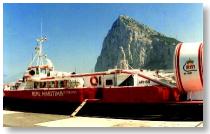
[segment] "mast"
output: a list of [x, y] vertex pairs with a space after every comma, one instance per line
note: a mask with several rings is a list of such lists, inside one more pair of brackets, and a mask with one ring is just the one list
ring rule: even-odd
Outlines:
[[[54, 66], [52, 62], [47, 56], [44, 52], [43, 54], [43, 45], [46, 40], [47, 42], [47, 39], [45, 35], [44, 38], [42, 33], [43, 31], [42, 25], [42, 21], [40, 24], [40, 37], [36, 39], [37, 44], [35, 48], [35, 53], [33, 57], [31, 62], [30, 63], [28, 67], [28, 70], [30, 70], [30, 69], [35, 67], [37, 72], [38, 70], [39, 72], [37, 73], [38, 75], [40, 71], [44, 72], [46, 73], [48, 71], [54, 71]], [[45, 71], [41, 70], [40, 68], [44, 69], [43, 68], [44, 66]]]
[[40, 26], [41, 24], [40, 31], [40, 37], [36, 39], [37, 45], [35, 48], [35, 54], [30, 64], [28, 65], [31, 66], [33, 65], [40, 66], [44, 65], [44, 60], [46, 57], [47, 56], [43, 54], [43, 43], [48, 39], [45, 37], [43, 37], [42, 32], [42, 22], [41, 22]]

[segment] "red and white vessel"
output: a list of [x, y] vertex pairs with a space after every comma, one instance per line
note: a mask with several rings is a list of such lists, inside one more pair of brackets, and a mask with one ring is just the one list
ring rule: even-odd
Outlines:
[[[42, 46], [46, 39], [42, 37], [37, 39], [37, 45], [35, 49], [35, 55], [26, 72], [24, 73], [23, 78], [14, 83], [4, 85], [4, 98], [8, 98], [25, 100], [44, 101], [54, 101], [76, 103], [80, 103], [86, 100], [96, 100], [102, 103], [125, 104], [160, 103], [164, 103], [184, 101], [188, 99], [187, 97], [183, 99], [182, 95], [192, 91], [177, 88], [176, 81], [175, 77], [178, 79], [180, 86], [180, 79], [175, 76], [180, 76], [181, 71], [177, 72], [175, 68], [175, 73], [161, 70], [157, 71], [153, 71], [137, 69], [129, 69], [126, 60], [122, 60], [118, 68], [109, 70], [108, 71], [91, 73], [77, 74], [73, 72], [62, 72], [56, 71], [50, 59], [48, 59], [46, 55], [42, 53]], [[176, 68], [179, 67], [179, 61], [176, 61]], [[190, 68], [187, 75], [190, 77]], [[191, 74], [192, 73], [196, 72], [191, 70]], [[177, 69], [180, 70], [181, 68]]]

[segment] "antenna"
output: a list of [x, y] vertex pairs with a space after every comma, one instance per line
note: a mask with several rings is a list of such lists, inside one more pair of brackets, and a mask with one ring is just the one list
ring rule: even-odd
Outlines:
[[42, 17], [41, 19], [41, 25], [40, 23], [41, 27], [40, 33], [41, 31], [40, 35], [41, 33], [41, 39], [42, 37]]
[[34, 64], [36, 64], [36, 66], [39, 66], [44, 65], [44, 59], [46, 62], [47, 58], [47, 55], [43, 54], [43, 43], [48, 39], [45, 37], [43, 37], [43, 30], [42, 26], [43, 26], [42, 22], [42, 18], [41, 17], [40, 28], [40, 35], [42, 36], [36, 39], [37, 43], [37, 46], [35, 48], [35, 52], [34, 56], [32, 52], [32, 58], [33, 56], [31, 63], [28, 65], [31, 66]]

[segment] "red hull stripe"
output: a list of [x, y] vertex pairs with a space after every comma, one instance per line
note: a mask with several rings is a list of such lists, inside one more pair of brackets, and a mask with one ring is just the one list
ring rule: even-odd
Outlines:
[[202, 62], [201, 64], [202, 60], [202, 42], [199, 47], [198, 54], [198, 58], [199, 72], [200, 78], [202, 86], [203, 86], [203, 75]]
[[177, 76], [178, 76], [177, 71], [177, 55], [176, 57], [177, 52], [177, 48], [176, 46], [174, 57], [175, 60], [174, 61], [175, 74], [177, 75], [175, 75], [176, 77], [175, 76], [176, 79], [177, 86], [180, 90], [179, 85], [179, 84]]
[[115, 70], [111, 72], [98, 72], [94, 73], [82, 74], [77, 74], [66, 76], [67, 77], [79, 77], [90, 76], [103, 75], [107, 75], [111, 74], [120, 73], [123, 71], [121, 70]]
[[179, 66], [177, 65], [178, 63], [177, 64], [178, 61], [177, 60], [178, 56], [177, 58], [178, 50], [179, 47], [177, 47], [176, 52], [176, 71], [177, 81], [179, 89], [181, 89], [180, 82], [180, 80], [178, 76], [179, 76], [178, 70]]
[[45, 78], [41, 78], [41, 80], [48, 80], [55, 79], [55, 77], [49, 77]]
[[175, 56], [174, 54], [175, 60], [175, 65], [174, 65], [176, 76], [177, 87], [180, 89], [180, 85], [178, 76], [177, 65], [177, 55], [178, 51], [177, 53], [179, 45], [180, 44], [178, 44], [175, 50]]
[[201, 60], [201, 65], [202, 73], [201, 71], [202, 75], [202, 79], [203, 77], [203, 60], [204, 50], [203, 46], [204, 47], [202, 42], [202, 45], [201, 52], [202, 50], [201, 57], [202, 55]]
[[78, 74], [67, 76], [65, 77], [80, 77], [89, 76], [102, 75], [106, 75], [108, 73], [102, 72], [98, 73], [94, 73], [88, 74]]
[[48, 68], [48, 65], [44, 66], [32, 66], [28, 67], [28, 70], [35, 68]]
[[177, 56], [177, 65], [176, 69], [178, 74], [178, 78], [179, 84], [181, 89], [184, 90], [183, 87], [180, 74], [180, 66], [179, 68], [180, 64], [180, 52], [182, 45], [182, 43], [180, 43], [177, 49], [178, 49]]
[[177, 80], [179, 89], [183, 90], [182, 89], [180, 82], [181, 80], [180, 81], [180, 76], [178, 75], [180, 75], [178, 70], [180, 69], [179, 66], [179, 62], [178, 58], [179, 60], [178, 53], [180, 45], [182, 45], [181, 43], [178, 48], [177, 46], [176, 59], [176, 64], [177, 76]]

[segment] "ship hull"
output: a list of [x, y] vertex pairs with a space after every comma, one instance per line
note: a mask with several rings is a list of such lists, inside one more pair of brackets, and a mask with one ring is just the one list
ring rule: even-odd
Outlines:
[[[122, 104], [108, 103], [101, 103], [99, 102], [86, 104], [78, 113], [77, 115], [82, 116], [87, 116], [92, 117], [90, 116], [104, 117], [111, 118], [109, 117], [118, 118], [125, 118], [145, 120], [167, 120], [167, 121], [171, 120], [190, 121], [195, 120], [199, 121], [203, 120], [203, 101], [187, 101], [189, 102], [162, 103], [158, 103], [136, 104], [130, 104], [132, 103], [127, 104], [121, 103]], [[27, 112], [39, 113], [56, 114], [69, 115], [75, 111], [80, 104], [78, 103], [63, 102], [53, 101], [37, 101], [20, 99], [4, 98], [4, 110], [11, 110]]]
[[93, 100], [97, 100], [102, 103], [112, 103], [116, 104], [131, 103], [135, 104], [142, 103], [163, 103], [173, 101], [178, 101], [179, 99], [179, 95], [176, 88], [174, 89], [162, 86], [148, 86], [144, 87], [117, 87], [95, 88], [84, 88], [62, 89], [53, 89], [47, 90], [49, 89], [42, 90], [44, 89], [22, 90], [8, 90], [10, 91], [5, 90], [4, 93], [4, 98], [20, 99], [38, 101], [57, 101], [61, 102], [80, 103], [86, 99]]

